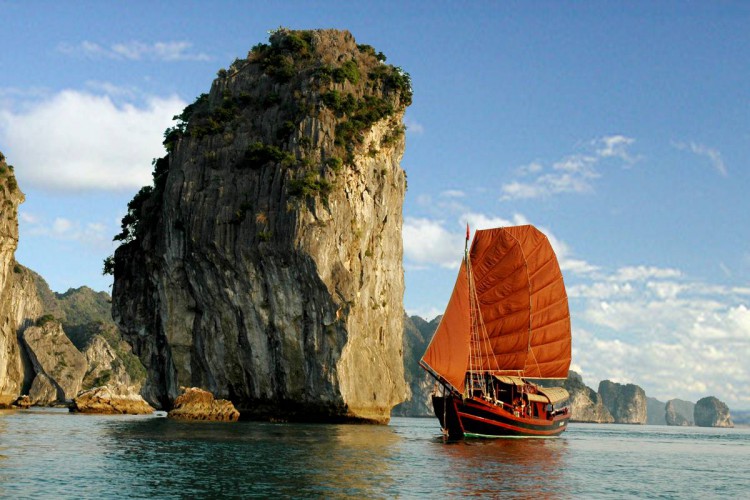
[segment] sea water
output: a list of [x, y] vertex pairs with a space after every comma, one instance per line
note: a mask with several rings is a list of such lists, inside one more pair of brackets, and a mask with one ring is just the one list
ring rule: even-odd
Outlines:
[[750, 429], [719, 429], [690, 427], [572, 424], [560, 438], [444, 441], [436, 419], [393, 418], [389, 426], [294, 424], [249, 422], [229, 423], [181, 422], [158, 416], [110, 416], [69, 414], [63, 410], [0, 411], [0, 497], [7, 498], [253, 498], [438, 498], [467, 496], [517, 498], [733, 498], [750, 497]]

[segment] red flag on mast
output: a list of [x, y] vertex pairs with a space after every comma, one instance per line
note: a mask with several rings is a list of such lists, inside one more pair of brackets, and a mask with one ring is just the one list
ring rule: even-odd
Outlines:
[[466, 229], [466, 238], [467, 242], [469, 240], [470, 236], [469, 224], [467, 222]]

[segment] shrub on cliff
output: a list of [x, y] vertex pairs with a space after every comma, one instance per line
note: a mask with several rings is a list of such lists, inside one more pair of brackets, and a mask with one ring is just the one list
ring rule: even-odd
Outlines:
[[35, 323], [35, 326], [40, 327], [42, 327], [48, 323], [52, 322], [57, 320], [54, 315], [50, 314], [45, 314], [38, 318]]
[[264, 144], [258, 141], [250, 145], [237, 165], [238, 168], [247, 168], [256, 169], [261, 167], [270, 162], [295, 162], [294, 156], [289, 153], [283, 151], [276, 146]]
[[[384, 64], [385, 56], [368, 45], [359, 44], [355, 53], [333, 58], [328, 45], [315, 46], [320, 36], [314, 31], [280, 28], [271, 32], [268, 42], [255, 45], [245, 59], [235, 59], [228, 70], [220, 71], [210, 94], [201, 94], [175, 118], [176, 124], [164, 131], [165, 157], [154, 161], [153, 185], [142, 188], [128, 204], [128, 210], [122, 220], [121, 232], [113, 238], [125, 244], [135, 240], [156, 219], [169, 172], [170, 158], [183, 138], [202, 139], [204, 165], [217, 169], [229, 158], [237, 169], [258, 170], [271, 165], [275, 168], [303, 170], [287, 177], [286, 194], [292, 198], [327, 197], [336, 182], [333, 178], [347, 164], [353, 164], [356, 151], [368, 129], [411, 103], [412, 91], [410, 76], [400, 68]], [[319, 119], [324, 108], [332, 110], [336, 117], [334, 142], [326, 152], [311, 150], [312, 145], [321, 143], [307, 136], [300, 124], [307, 118]], [[400, 128], [384, 136], [380, 147], [393, 145], [404, 133]], [[113, 257], [104, 260], [104, 273], [114, 273], [116, 263]], [[243, 152], [233, 141], [243, 134], [249, 134], [249, 141], [242, 144]], [[276, 128], [266, 133], [269, 115]], [[247, 78], [255, 82], [252, 86], [237, 85]], [[341, 36], [343, 40], [351, 39], [347, 32]], [[221, 148], [233, 148], [228, 152], [220, 153]], [[235, 217], [231, 222], [241, 221], [245, 217]], [[330, 164], [331, 158], [341, 159]], [[322, 175], [328, 169], [328, 179]], [[241, 73], [247, 75], [236, 80]]]

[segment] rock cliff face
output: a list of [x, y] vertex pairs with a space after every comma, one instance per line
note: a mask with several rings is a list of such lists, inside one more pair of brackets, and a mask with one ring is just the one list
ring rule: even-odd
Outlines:
[[83, 354], [87, 364], [87, 370], [81, 385], [84, 390], [105, 385], [120, 388], [121, 391], [126, 391], [135, 394], [139, 393], [142, 385], [143, 379], [134, 376], [129, 372], [118, 354], [102, 335], [96, 335], [88, 342]]
[[728, 407], [726, 404], [714, 397], [705, 397], [696, 402], [694, 409], [694, 417], [695, 425], [705, 427], [734, 427]]
[[655, 398], [647, 397], [647, 425], [667, 425], [665, 414], [665, 409], [666, 403], [663, 402]]
[[41, 313], [41, 305], [37, 298], [29, 272], [15, 261], [14, 254], [18, 240], [17, 212], [19, 204], [24, 201], [24, 196], [17, 184], [11, 166], [7, 165], [4, 155], [0, 154], [0, 407], [10, 405], [21, 393], [23, 389], [31, 385], [31, 368], [19, 342], [18, 335], [25, 327], [34, 322]]
[[61, 323], [65, 334], [79, 351], [87, 358], [88, 369], [82, 385], [83, 390], [106, 384], [124, 391], [138, 393], [145, 380], [145, 371], [129, 345], [123, 341], [118, 329], [111, 318], [111, 298], [107, 293], [95, 291], [87, 287], [72, 288], [63, 293], [53, 292], [43, 278], [37, 274], [29, 271], [35, 285], [37, 296], [41, 302], [45, 318], [53, 318]]
[[27, 328], [23, 334], [23, 340], [32, 363], [37, 377], [43, 376], [51, 382], [56, 389], [55, 399], [48, 401], [43, 401], [35, 395], [31, 395], [37, 405], [72, 400], [81, 389], [81, 385], [87, 369], [86, 358], [80, 353], [66, 336], [59, 321], [49, 320], [42, 325]]
[[571, 370], [563, 386], [568, 392], [570, 396], [571, 421], [578, 422], [603, 423], [612, 423], [614, 419], [607, 408], [604, 404], [601, 395], [584, 384], [581, 376], [576, 372]]
[[409, 317], [405, 315], [404, 320], [404, 356], [405, 376], [410, 393], [406, 401], [396, 406], [393, 410], [392, 415], [410, 417], [434, 417], [431, 399], [431, 395], [436, 381], [428, 373], [419, 366], [419, 362], [427, 347], [439, 323], [441, 315], [428, 322], [418, 316]]
[[399, 165], [404, 149], [403, 111], [412, 100], [408, 75], [382, 62], [385, 58], [344, 31], [281, 31], [221, 72], [208, 93], [184, 110], [177, 127], [166, 132], [167, 156], [155, 162], [154, 185], [143, 189], [131, 202], [119, 237], [124, 243], [107, 264], [114, 273], [113, 316], [149, 373], [143, 396], [157, 406], [170, 409], [181, 385], [200, 387], [233, 402], [243, 413], [260, 417], [387, 421], [391, 408], [405, 398], [402, 353], [403, 308], [402, 221], [405, 175]]
[[602, 398], [604, 404], [608, 409], [613, 417], [615, 423], [640, 424], [645, 424], [647, 420], [647, 405], [645, 391], [639, 386], [632, 384], [625, 385], [605, 380], [600, 382], [598, 391]]
[[665, 417], [667, 425], [680, 426], [690, 426], [694, 425], [693, 417], [695, 404], [694, 403], [677, 399], [672, 399], [665, 404]]
[[28, 393], [32, 405], [37, 406], [46, 406], [55, 403], [59, 401], [58, 388], [54, 382], [49, 377], [43, 373], [37, 373], [34, 378]]
[[[69, 334], [84, 344], [96, 333], [103, 332], [115, 345], [115, 356], [107, 367], [99, 363], [100, 372], [108, 370], [120, 374], [116, 367], [124, 367], [129, 377], [124, 382], [137, 384], [145, 378], [145, 372], [129, 350], [129, 346], [123, 344], [111, 319], [109, 298], [107, 294], [86, 288], [72, 289], [64, 294], [54, 294], [41, 276], [15, 262], [14, 255], [18, 240], [17, 210], [24, 197], [16, 183], [12, 167], [7, 165], [4, 156], [0, 153], [0, 251], [0, 407], [8, 406], [22, 394], [30, 394], [29, 403], [43, 405], [74, 397], [81, 384], [78, 373], [82, 357], [65, 335]], [[44, 315], [61, 320], [66, 330], [64, 335], [57, 322], [54, 329], [51, 325], [40, 329], [32, 326]], [[25, 344], [23, 338], [27, 338], [29, 345]]]

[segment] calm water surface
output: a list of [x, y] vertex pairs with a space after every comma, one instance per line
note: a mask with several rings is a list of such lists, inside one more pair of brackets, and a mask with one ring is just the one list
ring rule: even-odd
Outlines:
[[161, 417], [77, 415], [55, 410], [0, 411], [0, 498], [58, 498], [147, 497], [151, 498], [234, 497], [414, 498], [432, 497], [601, 498], [649, 497], [674, 498], [748, 497], [750, 493], [750, 429], [715, 429], [644, 426], [571, 424], [561, 438], [478, 440], [444, 444], [436, 419], [394, 418], [389, 426], [272, 424], [252, 422], [228, 423], [178, 422]]

